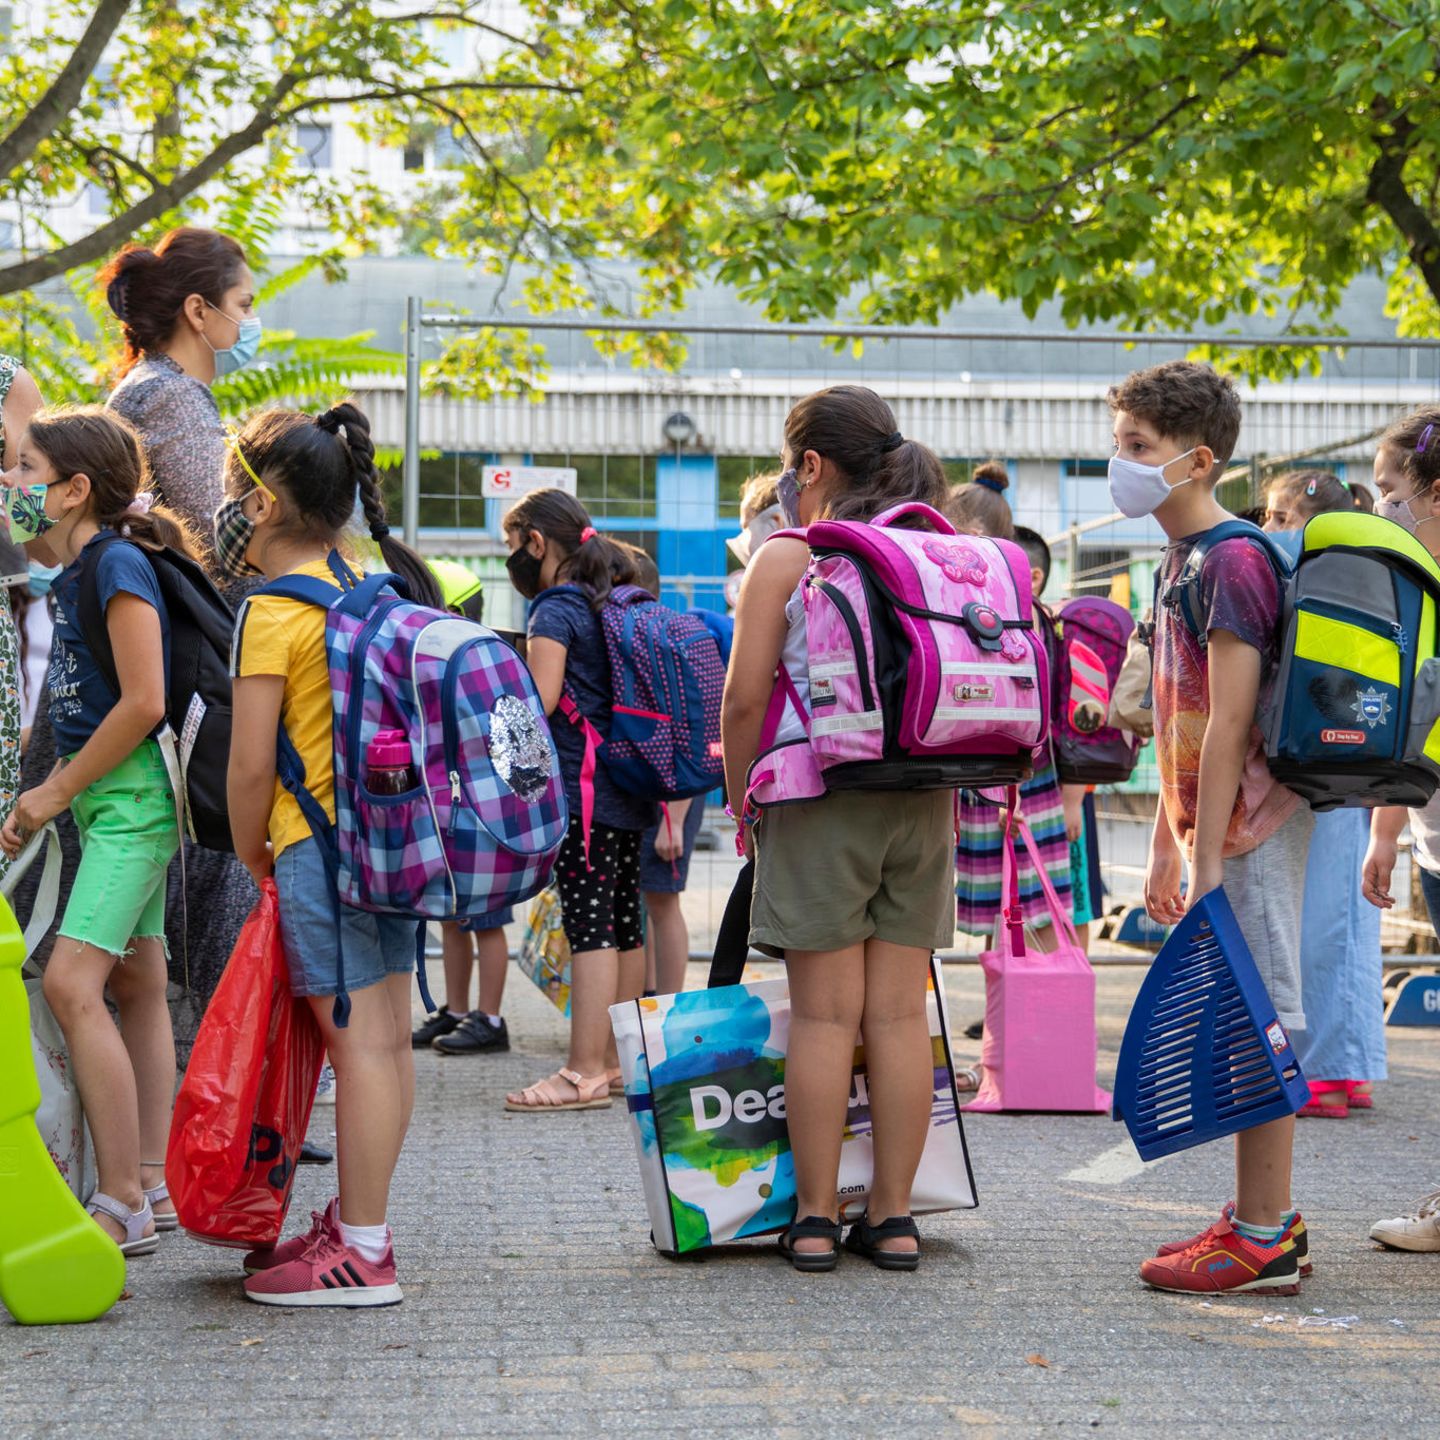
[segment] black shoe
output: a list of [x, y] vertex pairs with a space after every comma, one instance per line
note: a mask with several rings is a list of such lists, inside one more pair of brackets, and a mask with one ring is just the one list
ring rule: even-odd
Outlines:
[[[877, 1268], [900, 1271], [915, 1271], [921, 1261], [918, 1247], [919, 1233], [912, 1216], [889, 1218], [874, 1226], [863, 1215], [851, 1228], [845, 1240], [845, 1248], [870, 1260]], [[880, 1242], [888, 1238], [913, 1237], [917, 1242], [917, 1251], [893, 1251], [880, 1248]]]
[[454, 1015], [447, 1007], [443, 1005], [412, 1032], [412, 1048], [429, 1048], [437, 1037], [450, 1034], [459, 1026], [463, 1017]]
[[982, 1039], [984, 1032], [984, 1020], [982, 1019], [974, 1022], [966, 1027], [963, 1033], [965, 1038], [973, 1041]]
[[303, 1142], [301, 1151], [296, 1162], [300, 1164], [321, 1165], [333, 1163], [334, 1157], [333, 1152], [308, 1141]]
[[503, 1018], [494, 1023], [478, 1010], [465, 1015], [450, 1033], [443, 1034], [433, 1041], [433, 1048], [445, 1054], [472, 1054], [508, 1051], [510, 1047], [506, 1023]]
[[[819, 1273], [834, 1270], [840, 1258], [842, 1226], [838, 1220], [832, 1221], [825, 1217], [812, 1216], [799, 1219], [777, 1237], [778, 1248], [796, 1271]], [[832, 1245], [830, 1250], [801, 1252], [794, 1249], [794, 1241], [799, 1238], [831, 1239]]]

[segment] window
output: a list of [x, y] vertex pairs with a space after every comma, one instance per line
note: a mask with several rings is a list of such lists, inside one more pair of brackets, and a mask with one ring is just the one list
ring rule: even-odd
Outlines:
[[716, 462], [718, 481], [718, 517], [723, 520], [733, 520], [738, 524], [741, 494], [746, 481], [753, 476], [766, 475], [779, 476], [779, 461], [776, 455], [754, 457], [718, 456]]
[[302, 154], [301, 165], [312, 170], [330, 169], [332, 164], [332, 126], [302, 122], [297, 126], [296, 139]]
[[463, 143], [452, 128], [441, 128], [435, 133], [433, 147], [433, 165], [435, 169], [448, 170], [464, 168], [470, 161]]
[[[483, 466], [491, 460], [486, 454], [422, 453], [419, 470], [419, 525], [425, 528], [458, 529], [483, 529], [486, 522], [485, 502], [481, 493]], [[391, 523], [397, 527], [403, 511], [403, 469], [398, 463], [379, 472], [382, 491]]]
[[0, 47], [7, 47], [11, 41], [14, 24], [14, 6], [9, 4], [0, 4]]
[[0, 252], [8, 252], [16, 249], [16, 232], [14, 224], [10, 222], [0, 222]]
[[631, 518], [643, 519], [653, 517], [657, 509], [655, 457], [639, 455], [573, 455], [558, 453], [533, 455], [529, 463], [538, 466], [568, 466], [577, 470], [577, 496], [593, 517], [610, 519]]
[[416, 172], [423, 171], [426, 167], [425, 145], [422, 137], [412, 135], [405, 144], [403, 151], [403, 167], [406, 172]]

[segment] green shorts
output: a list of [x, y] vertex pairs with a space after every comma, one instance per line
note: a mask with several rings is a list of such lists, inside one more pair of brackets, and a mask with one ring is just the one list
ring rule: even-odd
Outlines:
[[782, 959], [785, 950], [825, 951], [842, 949], [871, 938], [930, 951], [951, 946], [955, 928], [953, 791], [937, 791], [837, 791], [817, 800], [766, 809], [756, 827], [756, 868], [749, 940], [760, 951]]
[[61, 936], [124, 957], [135, 939], [164, 938], [167, 870], [179, 844], [173, 793], [158, 744], [148, 738], [108, 775], [92, 784], [72, 801], [71, 808], [79, 832], [81, 859], [59, 932]]

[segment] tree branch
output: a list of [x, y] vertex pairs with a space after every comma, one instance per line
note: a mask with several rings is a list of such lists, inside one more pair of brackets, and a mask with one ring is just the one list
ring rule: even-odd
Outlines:
[[1410, 156], [1409, 143], [1415, 127], [1410, 121], [1401, 119], [1393, 123], [1390, 133], [1379, 133], [1376, 138], [1380, 153], [1371, 169], [1366, 193], [1367, 199], [1384, 210], [1406, 241], [1410, 259], [1420, 273], [1433, 297], [1440, 302], [1440, 232], [1431, 216], [1415, 200], [1404, 181], [1404, 168]]
[[387, 17], [387, 23], [398, 25], [428, 20], [439, 21], [462, 25], [488, 33], [511, 43], [529, 50], [541, 58], [547, 58], [551, 52], [549, 47], [460, 11], [433, 10], [412, 12]]
[[29, 160], [38, 146], [75, 107], [106, 46], [132, 4], [132, 0], [100, 0], [87, 26], [65, 65], [39, 100], [0, 142], [0, 177], [6, 177]]
[[222, 172], [237, 157], [261, 142], [277, 122], [284, 99], [305, 77], [293, 71], [282, 77], [247, 126], [229, 135], [202, 160], [80, 240], [38, 257], [0, 268], [0, 296], [28, 289], [76, 266], [99, 260], [138, 231], [171, 209]]

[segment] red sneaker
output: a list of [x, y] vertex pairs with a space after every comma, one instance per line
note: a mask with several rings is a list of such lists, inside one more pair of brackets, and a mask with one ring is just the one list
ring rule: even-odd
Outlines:
[[1223, 1217], [1182, 1251], [1145, 1260], [1140, 1266], [1140, 1279], [1154, 1288], [1179, 1293], [1262, 1292], [1280, 1296], [1300, 1294], [1299, 1273], [1295, 1242], [1284, 1233], [1273, 1246], [1259, 1246], [1234, 1230], [1228, 1218]]
[[[1308, 1279], [1313, 1272], [1313, 1264], [1310, 1258], [1307, 1227], [1300, 1213], [1296, 1211], [1294, 1219], [1281, 1237], [1294, 1240], [1300, 1276]], [[1198, 1243], [1208, 1231], [1184, 1240], [1163, 1244], [1155, 1251], [1158, 1259], [1178, 1254]], [[1222, 1217], [1227, 1221], [1233, 1220], [1236, 1205], [1232, 1200], [1222, 1209]]]
[[308, 1233], [293, 1237], [274, 1246], [260, 1248], [247, 1253], [243, 1262], [246, 1275], [255, 1275], [284, 1264], [298, 1257], [313, 1240], [323, 1233], [338, 1228], [338, 1196], [332, 1198], [323, 1212], [312, 1212], [312, 1227]]
[[292, 1260], [250, 1277], [243, 1286], [248, 1299], [264, 1304], [299, 1307], [370, 1307], [394, 1305], [403, 1301], [403, 1293], [396, 1280], [396, 1270], [392, 1246], [378, 1262], [370, 1262], [342, 1242], [338, 1229], [326, 1231], [311, 1239], [303, 1252]]

